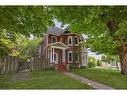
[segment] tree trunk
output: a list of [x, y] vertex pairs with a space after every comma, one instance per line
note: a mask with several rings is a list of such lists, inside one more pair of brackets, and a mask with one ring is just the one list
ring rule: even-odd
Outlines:
[[127, 45], [122, 45], [124, 46], [121, 46], [118, 48], [119, 52], [120, 63], [121, 67], [121, 73], [125, 75], [127, 75]]

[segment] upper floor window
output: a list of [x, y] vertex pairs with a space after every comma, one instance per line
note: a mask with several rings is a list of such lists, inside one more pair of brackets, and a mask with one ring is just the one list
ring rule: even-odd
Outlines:
[[72, 45], [72, 36], [68, 36], [68, 45]]
[[78, 45], [79, 40], [77, 36], [75, 36], [74, 39], [75, 45]]
[[51, 43], [53, 43], [57, 42], [57, 37], [53, 36], [51, 38]]

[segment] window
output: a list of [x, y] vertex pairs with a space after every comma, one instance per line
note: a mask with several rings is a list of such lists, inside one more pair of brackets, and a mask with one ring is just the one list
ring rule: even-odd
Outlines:
[[74, 41], [77, 46], [78, 42], [78, 37], [76, 36], [75, 35], [74, 40]]
[[53, 36], [51, 38], [51, 42], [53, 43], [57, 42], [57, 37]]
[[58, 64], [58, 54], [56, 53], [54, 53], [54, 57], [52, 53], [52, 62], [54, 59], [54, 63], [57, 64]]
[[73, 59], [72, 51], [69, 51], [68, 54], [68, 62], [72, 63]]
[[72, 45], [72, 36], [68, 36], [68, 45]]

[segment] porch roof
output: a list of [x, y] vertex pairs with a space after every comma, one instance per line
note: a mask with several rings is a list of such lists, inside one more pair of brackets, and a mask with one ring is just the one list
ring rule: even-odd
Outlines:
[[61, 42], [55, 42], [57, 43], [52, 43], [47, 45], [45, 48], [45, 49], [51, 47], [57, 48], [60, 49], [68, 49], [69, 47], [63, 43]]

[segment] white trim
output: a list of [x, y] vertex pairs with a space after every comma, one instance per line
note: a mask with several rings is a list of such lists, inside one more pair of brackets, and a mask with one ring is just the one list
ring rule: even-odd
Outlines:
[[[56, 43], [57, 41], [57, 37], [55, 36], [51, 36], [51, 43]], [[55, 42], [53, 42], [53, 38], [55, 38]]]
[[[61, 42], [51, 43], [51, 44], [49, 44], [47, 46], [46, 45], [44, 49], [46, 49], [48, 46], [52, 46], [57, 44], [62, 44], [64, 47], [63, 48], [66, 48], [66, 49], [69, 48], [68, 46]], [[57, 47], [57, 46], [54, 46]], [[62, 48], [62, 47], [61, 48]]]
[[53, 48], [61, 49], [65, 49], [67, 48], [56, 46], [50, 46]]
[[[72, 36], [68, 36], [68, 46], [69, 46], [73, 45], [73, 41]], [[69, 39], [71, 39], [71, 44], [69, 44]]]
[[55, 61], [53, 56], [53, 59], [55, 64], [58, 64], [58, 53], [54, 52], [54, 55], [52, 56], [56, 55], [56, 59]]
[[[79, 37], [75, 36], [74, 37], [74, 42], [75, 46], [78, 46], [79, 41]], [[77, 38], [77, 44], [75, 44], [75, 38]]]
[[53, 63], [54, 61], [54, 47], [53, 49]]
[[[73, 52], [72, 51], [68, 51], [68, 63], [72, 63], [73, 62]], [[70, 62], [69, 57], [69, 53], [71, 53], [72, 54], [71, 58], [72, 56], [72, 60]]]
[[52, 49], [51, 47], [50, 57], [50, 61], [52, 64]]
[[65, 62], [65, 55], [66, 57], [65, 53], [65, 49], [63, 49], [62, 52], [62, 62]]

